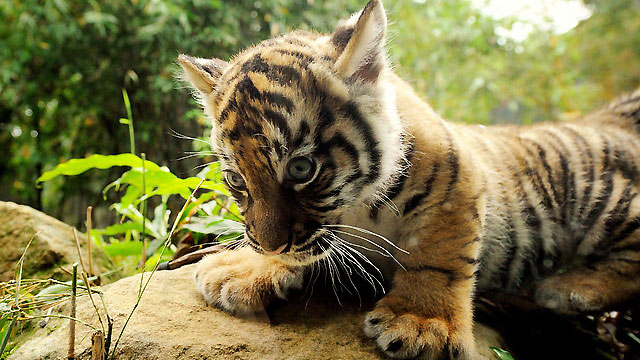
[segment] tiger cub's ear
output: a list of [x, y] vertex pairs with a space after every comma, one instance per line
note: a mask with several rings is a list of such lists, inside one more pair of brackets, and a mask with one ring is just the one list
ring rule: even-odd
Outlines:
[[223, 69], [227, 66], [227, 62], [219, 59], [209, 59], [197, 58], [182, 54], [177, 57], [184, 71], [185, 78], [191, 83], [194, 88], [204, 95], [211, 93], [216, 85], [223, 72]]
[[387, 20], [384, 8], [380, 0], [371, 0], [360, 13], [356, 13], [347, 20], [339, 24], [331, 37], [331, 42], [340, 54], [335, 64], [335, 68], [337, 72], [347, 77], [356, 77], [368, 82], [375, 82], [386, 63], [384, 44], [387, 25]]

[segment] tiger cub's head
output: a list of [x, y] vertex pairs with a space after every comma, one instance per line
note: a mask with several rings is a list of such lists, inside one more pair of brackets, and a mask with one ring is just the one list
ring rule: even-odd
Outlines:
[[197, 58], [181, 55], [179, 61], [213, 125], [212, 143], [215, 151], [219, 154], [228, 187], [238, 201], [246, 220], [246, 239], [256, 251], [280, 255], [285, 261], [306, 263], [321, 255], [327, 247], [323, 225], [339, 224], [344, 216], [356, 208], [369, 205], [380, 198], [397, 177], [403, 164], [404, 147], [402, 126], [395, 109], [395, 95], [387, 79], [390, 72], [384, 46], [387, 19], [380, 0], [371, 0], [362, 11], [340, 22], [333, 33], [326, 35], [298, 31], [264, 41], [240, 53], [228, 62], [222, 60]]

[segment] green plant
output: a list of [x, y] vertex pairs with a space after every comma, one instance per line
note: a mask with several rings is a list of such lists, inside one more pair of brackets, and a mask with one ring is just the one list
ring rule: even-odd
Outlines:
[[[159, 166], [148, 160], [143, 163], [143, 159], [133, 154], [120, 154], [116, 155], [93, 155], [83, 159], [72, 159], [43, 174], [38, 180], [42, 182], [49, 181], [60, 175], [72, 176], [81, 174], [91, 169], [109, 169], [113, 167], [125, 167], [129, 168], [119, 178], [104, 188], [104, 194], [112, 189], [116, 191], [122, 190], [120, 200], [112, 204], [111, 208], [121, 216], [121, 222], [102, 229], [92, 229], [92, 238], [112, 256], [140, 256], [142, 249], [143, 234], [151, 238], [146, 254], [149, 260], [154, 261], [153, 257], [167, 238], [168, 234], [171, 214], [167, 204], [170, 196], [179, 196], [185, 199], [189, 198], [192, 190], [204, 179], [200, 188], [209, 191], [200, 194], [177, 221], [179, 225], [178, 230], [186, 230], [199, 233], [220, 235], [222, 241], [238, 234], [228, 230], [241, 228], [237, 223], [242, 220], [233, 204], [228, 212], [226, 202], [230, 195], [221, 183], [217, 163], [211, 164], [196, 177], [180, 178], [170, 172], [168, 168]], [[159, 199], [159, 204], [154, 208], [152, 218], [143, 212], [143, 203], [155, 197]]]
[[[118, 200], [109, 206], [120, 216], [120, 222], [101, 229], [93, 229], [91, 233], [93, 241], [102, 246], [118, 265], [127, 269], [126, 274], [132, 274], [139, 265], [145, 269], [163, 256], [167, 258], [172, 256], [172, 248], [159, 254], [163, 243], [171, 242], [173, 233], [169, 233], [171, 214], [169, 202], [172, 197], [192, 198], [194, 189], [209, 190], [206, 192], [200, 191], [179, 215], [173, 221], [175, 234], [183, 230], [199, 234], [196, 240], [207, 234], [213, 234], [219, 242], [234, 238], [242, 228], [242, 218], [238, 215], [235, 203], [229, 201], [230, 195], [223, 185], [218, 163], [214, 162], [207, 164], [196, 177], [182, 178], [175, 175], [166, 167], [147, 160], [144, 153], [141, 158], [134, 154], [135, 148], [135, 132], [131, 107], [127, 92], [123, 89], [122, 93], [128, 117], [119, 121], [129, 127], [131, 153], [114, 155], [92, 155], [82, 159], [72, 159], [58, 165], [38, 178], [38, 182], [48, 182], [60, 176], [76, 176], [93, 169], [105, 170], [120, 167], [128, 168], [116, 180], [105, 186], [102, 192], [105, 200], [109, 191], [113, 190], [120, 195]], [[147, 205], [150, 201], [156, 203], [151, 216], [147, 215]]]
[[493, 347], [489, 348], [492, 350], [497, 360], [515, 360], [513, 356], [507, 351], [499, 348]]

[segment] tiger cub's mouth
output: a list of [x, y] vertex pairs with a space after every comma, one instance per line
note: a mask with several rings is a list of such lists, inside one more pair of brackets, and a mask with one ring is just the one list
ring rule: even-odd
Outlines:
[[291, 239], [284, 245], [284, 249], [276, 253], [267, 251], [263, 249], [249, 232], [245, 231], [249, 246], [256, 252], [270, 256], [275, 256], [284, 262], [299, 265], [306, 265], [315, 262], [328, 255], [330, 248], [328, 239], [323, 236], [330, 234], [329, 230], [320, 225], [316, 228], [308, 231], [300, 237], [294, 241]]

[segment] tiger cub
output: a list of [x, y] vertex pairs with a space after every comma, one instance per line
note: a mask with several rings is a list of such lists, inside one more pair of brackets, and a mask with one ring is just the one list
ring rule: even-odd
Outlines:
[[[477, 358], [472, 332], [474, 290], [521, 291], [533, 284], [532, 296], [539, 305], [564, 313], [596, 310], [629, 300], [640, 294], [640, 137], [640, 91], [577, 121], [526, 126], [475, 126], [445, 122], [392, 71], [386, 58], [385, 41], [387, 19], [381, 1], [371, 0], [362, 11], [343, 21], [328, 35], [298, 31], [265, 41], [238, 54], [230, 62], [181, 55], [178, 59], [213, 125], [212, 147], [218, 152], [228, 188], [236, 198], [246, 220], [245, 247], [204, 257], [196, 270], [195, 283], [207, 302], [232, 313], [258, 312], [274, 297], [285, 298], [288, 289], [300, 288], [309, 269], [323, 268], [335, 276], [340, 267], [378, 287], [383, 278], [392, 285], [364, 320], [364, 333], [375, 340], [382, 351], [393, 358]], [[344, 286], [351, 280], [342, 278], [336, 286]]]

